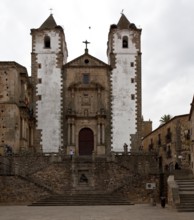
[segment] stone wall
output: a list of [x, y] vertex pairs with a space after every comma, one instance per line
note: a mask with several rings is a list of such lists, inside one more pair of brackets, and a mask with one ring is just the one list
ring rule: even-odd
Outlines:
[[36, 201], [40, 199], [49, 195], [50, 193], [46, 191], [42, 188], [37, 186], [33, 183], [16, 176], [0, 176], [0, 203], [3, 204], [30, 204], [31, 202]]
[[54, 163], [50, 165], [44, 169], [37, 172], [30, 176], [30, 178], [34, 181], [39, 183], [47, 187], [53, 191], [53, 193], [60, 194], [65, 194], [71, 192], [72, 188], [71, 171], [70, 162], [68, 161], [61, 163]]
[[[85, 159], [77, 157], [72, 160], [66, 157], [52, 156], [48, 157], [38, 155], [40, 156], [28, 157], [15, 157], [11, 163], [12, 165], [17, 162], [17, 172], [12, 172], [12, 176], [0, 176], [1, 180], [0, 185], [1, 190], [0, 191], [1, 203], [7, 202], [10, 203], [14, 201], [14, 203], [28, 202], [33, 201], [51, 194], [94, 193], [112, 193], [121, 194], [133, 201], [138, 202], [149, 202], [151, 197], [159, 198], [160, 188], [160, 182], [159, 173], [157, 169], [157, 164], [158, 162], [153, 155], [120, 155], [115, 157], [114, 160], [109, 161], [107, 158], [93, 158], [89, 157]], [[152, 183], [156, 185], [156, 189], [146, 189], [146, 183]], [[80, 177], [83, 173], [86, 177], [87, 181], [80, 182]], [[15, 169], [15, 166], [11, 167]]]
[[28, 175], [29, 175], [43, 169], [49, 165], [51, 161], [51, 154], [50, 156], [46, 156], [41, 154], [33, 155], [22, 155], [14, 156], [12, 160], [11, 167], [12, 165], [12, 174], [25, 176]]
[[[124, 196], [128, 198], [135, 203], [149, 203], [153, 197], [155, 201], [159, 202], [160, 194], [160, 189], [159, 191], [160, 186], [159, 179], [159, 175], [149, 175], [143, 176], [137, 175], [133, 175], [132, 178], [132, 180], [130, 184], [126, 184], [114, 191], [114, 193], [118, 194], [122, 194]], [[146, 189], [146, 184], [149, 184], [147, 183], [152, 183], [156, 184], [156, 189]]]

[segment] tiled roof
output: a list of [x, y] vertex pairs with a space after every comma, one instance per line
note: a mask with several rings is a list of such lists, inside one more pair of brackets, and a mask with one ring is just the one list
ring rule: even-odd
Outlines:
[[124, 14], [123, 13], [117, 25], [118, 28], [123, 29], [128, 29], [130, 24], [130, 23]]
[[52, 14], [50, 14], [50, 15], [40, 27], [39, 29], [48, 29], [46, 28], [50, 29], [55, 28], [57, 25], [54, 19]]
[[[129, 21], [124, 14], [122, 14], [119, 21], [117, 25], [117, 28], [122, 29], [130, 29], [128, 28], [133, 29], [138, 30], [138, 29], [134, 23], [130, 23]], [[139, 30], [141, 30], [140, 28]]]

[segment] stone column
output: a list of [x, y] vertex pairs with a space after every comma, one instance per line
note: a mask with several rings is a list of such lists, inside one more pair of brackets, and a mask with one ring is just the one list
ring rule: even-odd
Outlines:
[[70, 144], [71, 136], [70, 138], [71, 132], [70, 133], [71, 128], [70, 123], [68, 123], [68, 145], [70, 145]]
[[105, 142], [105, 126], [106, 125], [102, 124], [102, 144], [106, 143]]
[[98, 135], [97, 133], [98, 140], [98, 144], [100, 144], [101, 135], [101, 131], [100, 124], [98, 124]]
[[73, 119], [72, 128], [72, 138], [71, 136], [72, 140], [72, 143], [74, 146], [75, 142], [75, 124]]

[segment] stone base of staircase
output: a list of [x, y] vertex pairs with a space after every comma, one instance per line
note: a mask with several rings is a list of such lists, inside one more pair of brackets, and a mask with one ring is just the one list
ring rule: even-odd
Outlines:
[[[194, 180], [193, 175], [190, 174], [192, 173], [187, 173], [185, 172], [178, 176], [177, 174], [176, 182], [178, 186], [179, 190], [180, 204], [177, 204], [176, 207], [177, 211], [182, 212], [194, 212]], [[189, 174], [187, 177], [186, 174]]]
[[177, 211], [182, 212], [194, 212], [194, 194], [181, 194], [180, 197], [181, 202], [180, 204], [176, 206]]
[[99, 205], [97, 206], [104, 205], [133, 205], [133, 203], [128, 200], [127, 199], [120, 196], [108, 194], [77, 194], [75, 195], [54, 195], [36, 202], [33, 203], [29, 206], [92, 206]]

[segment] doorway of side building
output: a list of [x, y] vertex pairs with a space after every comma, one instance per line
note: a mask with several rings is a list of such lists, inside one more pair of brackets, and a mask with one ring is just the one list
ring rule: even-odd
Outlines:
[[88, 128], [84, 128], [80, 130], [79, 135], [79, 155], [92, 155], [92, 153], [94, 149], [94, 135], [92, 130]]

